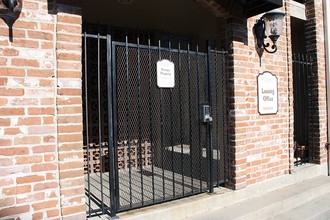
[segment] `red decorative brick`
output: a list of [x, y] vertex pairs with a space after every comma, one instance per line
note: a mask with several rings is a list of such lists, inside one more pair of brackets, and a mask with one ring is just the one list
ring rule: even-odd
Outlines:
[[15, 197], [6, 197], [8, 198], [0, 199], [0, 207], [12, 207], [15, 203]]
[[[31, 186], [29, 185], [23, 185], [25, 186], [21, 186], [7, 187], [2, 189], [2, 193], [5, 195], [9, 196], [14, 195], [23, 194], [31, 192]], [[0, 212], [1, 214], [1, 210]]]
[[44, 176], [38, 175], [28, 175], [30, 176], [18, 177], [17, 176], [16, 182], [17, 184], [21, 184], [32, 183], [43, 181], [45, 180]]
[[8, 208], [0, 209], [0, 216], [8, 216], [17, 215], [29, 212], [30, 211], [30, 207], [29, 205], [25, 205], [23, 206], [17, 206]]
[[16, 157], [16, 163], [17, 165], [26, 164], [30, 164], [41, 163], [43, 160], [42, 156], [38, 155], [39, 156], [35, 155], [34, 155], [32, 156]]
[[24, 108], [0, 108], [0, 115], [3, 116], [7, 116], [20, 115], [24, 115], [25, 111]]
[[33, 172], [51, 171], [56, 171], [57, 167], [57, 165], [53, 163], [42, 163], [44, 164], [40, 164], [32, 165], [31, 170]]
[[14, 148], [0, 148], [0, 157], [1, 155], [6, 156], [22, 155], [26, 155], [29, 154], [29, 149], [27, 148], [22, 148], [16, 147]]
[[58, 201], [56, 200], [53, 200], [49, 201], [45, 201], [38, 203], [36, 203], [32, 204], [33, 209], [36, 210], [41, 210], [53, 208], [56, 208], [57, 204], [58, 206]]

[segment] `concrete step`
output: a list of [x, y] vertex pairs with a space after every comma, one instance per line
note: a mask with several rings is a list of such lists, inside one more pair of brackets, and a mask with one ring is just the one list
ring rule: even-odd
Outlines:
[[[289, 175], [285, 175], [267, 180], [248, 186], [243, 189], [234, 191], [226, 188], [216, 188], [213, 194], [204, 193], [197, 195], [173, 201], [151, 206], [124, 212], [117, 213], [117, 217], [121, 220], [166, 220], [170, 219], [173, 220], [192, 219], [191, 215], [197, 217], [193, 219], [203, 219], [211, 213], [219, 214], [215, 210], [221, 210], [226, 207], [242, 202], [257, 196], [265, 195], [269, 193], [298, 183], [305, 182], [316, 177], [327, 174], [327, 166], [325, 165], [307, 164], [303, 166], [294, 168], [296, 172]], [[223, 219], [228, 220], [228, 218], [219, 218], [216, 216], [212, 218], [207, 218], [214, 220]], [[109, 219], [109, 216], [100, 216], [96, 219]], [[240, 212], [239, 208], [238, 210], [234, 210], [234, 212]]]
[[326, 194], [318, 197], [302, 205], [301, 205], [289, 210], [273, 216], [265, 219], [267, 220], [292, 220], [296, 219], [317, 220], [325, 220], [330, 219], [330, 193]]
[[280, 189], [264, 194], [260, 194], [257, 196], [228, 206], [220, 209], [210, 211], [190, 218], [185, 218], [188, 220], [197, 220], [201, 219], [205, 220], [222, 219], [243, 219], [245, 220], [266, 219], [276, 214], [283, 213], [297, 207], [301, 206], [314, 200], [321, 196], [325, 196], [330, 193], [330, 177], [324, 176], [319, 176]]

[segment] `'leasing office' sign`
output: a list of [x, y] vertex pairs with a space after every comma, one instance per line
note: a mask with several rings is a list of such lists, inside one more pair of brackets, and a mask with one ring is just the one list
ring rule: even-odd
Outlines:
[[269, 72], [265, 72], [258, 75], [258, 108], [259, 114], [263, 115], [266, 114], [276, 114], [278, 111], [278, 81], [276, 76]]

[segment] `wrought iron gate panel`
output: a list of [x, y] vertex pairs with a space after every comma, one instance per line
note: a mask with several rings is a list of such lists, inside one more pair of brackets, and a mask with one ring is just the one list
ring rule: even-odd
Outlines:
[[294, 148], [294, 152], [295, 164], [298, 165], [302, 163], [306, 163], [313, 159], [314, 153], [314, 148], [313, 144], [314, 142], [313, 122], [315, 119], [315, 109], [318, 105], [315, 102], [315, 94], [313, 94], [313, 88], [312, 84], [314, 79], [313, 68], [313, 59], [309, 56], [302, 54], [293, 54], [293, 75], [294, 97], [294, 142], [295, 140]]
[[[198, 46], [178, 41], [171, 46], [171, 42], [167, 42], [168, 46], [164, 47], [164, 42], [158, 41], [158, 46], [150, 45], [151, 39], [145, 40], [147, 44], [139, 44], [139, 36], [134, 43], [122, 42], [111, 41], [111, 35], [104, 36], [84, 34], [84, 118], [84, 141], [87, 207], [90, 215], [95, 212], [115, 214], [120, 211], [128, 210], [192, 195], [210, 190], [224, 183], [226, 178], [225, 173], [226, 120], [225, 89], [226, 55], [224, 51], [209, 50], [199, 51]], [[156, 62], [162, 59], [167, 59], [175, 63], [175, 87], [171, 89], [162, 89], [157, 87]], [[209, 124], [200, 122], [200, 107], [203, 103], [212, 106], [213, 123]]]
[[[170, 200], [197, 193], [207, 191], [208, 167], [203, 158], [203, 149], [207, 149], [207, 138], [204, 126], [199, 123], [199, 99], [207, 102], [207, 90], [206, 53], [193, 53], [183, 50], [113, 42], [113, 56], [115, 60], [114, 72], [116, 76], [117, 100], [117, 143], [127, 142], [128, 153], [128, 161], [125, 161], [126, 167], [122, 165], [123, 161], [118, 161], [119, 205], [118, 210], [124, 210]], [[176, 86], [172, 89], [161, 89], [156, 86], [156, 62], [162, 59], [168, 59], [175, 63], [175, 78]], [[147, 160], [141, 155], [143, 146], [149, 146], [146, 150]], [[195, 89], [198, 83], [199, 90]], [[123, 182], [128, 182], [124, 187]], [[119, 150], [118, 154], [123, 155]]]
[[214, 158], [213, 165], [213, 182], [215, 186], [223, 186], [225, 183], [227, 175], [228, 177], [226, 166], [227, 165], [226, 160], [226, 155], [228, 155], [227, 148], [225, 148], [227, 141], [227, 134], [226, 130], [227, 126], [227, 122], [226, 95], [226, 62], [225, 51], [211, 50], [210, 55], [210, 62], [211, 70], [214, 74], [213, 75], [212, 83], [211, 87], [213, 88], [212, 102], [212, 106], [214, 122], [212, 123], [213, 157]]

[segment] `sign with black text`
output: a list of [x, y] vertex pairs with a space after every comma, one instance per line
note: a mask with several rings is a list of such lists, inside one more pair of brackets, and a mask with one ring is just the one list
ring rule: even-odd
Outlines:
[[263, 115], [266, 114], [276, 114], [278, 111], [278, 80], [276, 76], [269, 72], [265, 72], [263, 73], [258, 75], [257, 82], [258, 80], [258, 108], [259, 114]]
[[174, 65], [174, 63], [168, 60], [161, 60], [157, 62], [157, 86], [160, 88], [173, 88], [175, 84]]

